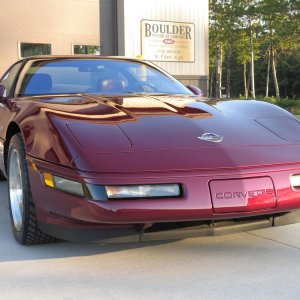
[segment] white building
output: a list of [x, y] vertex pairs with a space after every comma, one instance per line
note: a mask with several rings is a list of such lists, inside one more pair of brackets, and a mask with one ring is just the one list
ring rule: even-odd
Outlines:
[[131, 57], [140, 57], [153, 61], [186, 84], [193, 84], [199, 86], [205, 91], [207, 90], [208, 74], [208, 0], [51, 0], [1, 0], [0, 21], [0, 74], [4, 72], [8, 66], [20, 58], [33, 55], [50, 54], [58, 55], [63, 54], [90, 53], [108, 55], [123, 55]]

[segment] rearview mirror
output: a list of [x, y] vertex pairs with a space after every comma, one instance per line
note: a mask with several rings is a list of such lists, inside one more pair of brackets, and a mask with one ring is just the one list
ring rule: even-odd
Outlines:
[[201, 89], [195, 86], [191, 85], [187, 85], [186, 87], [194, 94], [200, 96], [204, 96], [204, 95]]

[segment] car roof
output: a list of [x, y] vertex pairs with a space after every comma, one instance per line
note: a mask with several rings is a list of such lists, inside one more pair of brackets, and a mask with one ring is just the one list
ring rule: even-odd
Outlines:
[[81, 54], [78, 54], [74, 55], [40, 55], [30, 56], [23, 59], [26, 60], [35, 60], [60, 59], [108, 59], [123, 60], [136, 61], [140, 61], [143, 59], [137, 58], [133, 58], [122, 56], [107, 56], [97, 55]]

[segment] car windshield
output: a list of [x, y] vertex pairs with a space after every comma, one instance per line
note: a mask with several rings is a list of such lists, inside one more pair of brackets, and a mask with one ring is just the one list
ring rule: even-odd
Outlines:
[[22, 77], [21, 83], [18, 87], [16, 92], [17, 96], [51, 95], [60, 94], [90, 94], [111, 95], [134, 94], [192, 94], [189, 90], [178, 81], [159, 70], [145, 63], [127, 60], [101, 59], [59, 59], [54, 60], [37, 60], [32, 62]]

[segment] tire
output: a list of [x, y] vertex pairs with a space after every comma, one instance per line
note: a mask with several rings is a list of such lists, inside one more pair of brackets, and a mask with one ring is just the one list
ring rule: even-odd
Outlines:
[[0, 181], [5, 181], [6, 179], [6, 178], [0, 170]]
[[38, 227], [34, 204], [31, 193], [26, 160], [26, 153], [22, 135], [18, 133], [11, 138], [8, 155], [8, 193], [10, 214], [12, 230], [15, 238], [18, 243], [24, 245], [30, 245], [52, 243], [57, 241], [57, 239], [42, 232]]

